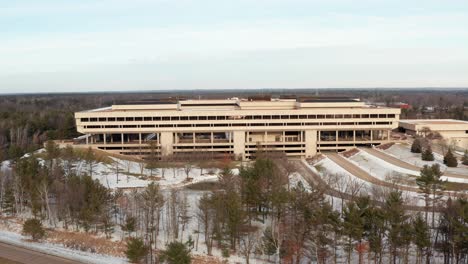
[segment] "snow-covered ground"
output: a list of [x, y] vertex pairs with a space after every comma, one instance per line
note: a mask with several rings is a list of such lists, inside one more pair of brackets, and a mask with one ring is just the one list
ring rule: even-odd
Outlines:
[[455, 168], [446, 167], [443, 163], [443, 156], [439, 154], [434, 152], [434, 156], [435, 160], [433, 161], [422, 161], [420, 153], [411, 153], [409, 144], [396, 143], [389, 148], [383, 151], [401, 160], [414, 165], [420, 167], [427, 165], [439, 164], [442, 171], [445, 171], [464, 175], [468, 175], [468, 166], [463, 165], [459, 161], [459, 166]]
[[364, 193], [369, 191], [371, 184], [361, 179], [356, 177], [340, 166], [331, 160], [327, 157], [314, 164], [309, 164], [310, 169], [321, 176], [323, 180], [333, 188], [339, 191], [344, 192], [349, 192], [351, 187], [355, 188], [359, 188]]
[[[100, 181], [101, 184], [111, 189], [122, 188], [143, 188], [152, 182], [158, 183], [162, 188], [169, 187], [180, 187], [187, 184], [205, 181], [215, 181], [217, 180], [220, 169], [216, 168], [204, 169], [202, 175], [200, 168], [193, 166], [189, 173], [189, 181], [183, 167], [170, 168], [166, 168], [163, 176], [163, 172], [161, 168], [155, 169], [152, 172], [144, 167], [145, 166], [137, 162], [119, 159], [112, 157], [114, 164], [98, 163], [94, 168], [92, 177]], [[79, 162], [76, 166], [77, 171], [87, 172], [88, 168], [84, 162]]]
[[[348, 158], [350, 161], [373, 176], [382, 180], [392, 182], [399, 182], [400, 185], [416, 186], [415, 179], [420, 176], [420, 171], [416, 171], [407, 169], [394, 165], [364, 151], [359, 151], [354, 155]], [[446, 180], [450, 182], [468, 183], [468, 178], [464, 179], [451, 177], [442, 176], [441, 179]]]

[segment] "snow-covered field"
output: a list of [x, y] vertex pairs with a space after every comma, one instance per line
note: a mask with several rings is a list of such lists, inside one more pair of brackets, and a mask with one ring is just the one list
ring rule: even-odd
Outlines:
[[437, 153], [433, 153], [435, 160], [433, 161], [422, 161], [420, 153], [411, 153], [409, 145], [400, 143], [396, 143], [389, 148], [383, 151], [401, 160], [419, 167], [426, 165], [439, 164], [442, 171], [445, 171], [464, 175], [468, 175], [468, 166], [463, 165], [459, 161], [459, 166], [455, 168], [446, 167], [443, 163], [443, 156]]

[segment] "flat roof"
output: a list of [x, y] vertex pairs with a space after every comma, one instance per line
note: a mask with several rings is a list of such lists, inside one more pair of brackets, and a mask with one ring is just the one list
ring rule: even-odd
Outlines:
[[468, 124], [468, 121], [451, 119], [406, 119], [408, 120], [402, 119], [401, 118], [399, 122], [404, 123], [418, 125], [453, 125]]

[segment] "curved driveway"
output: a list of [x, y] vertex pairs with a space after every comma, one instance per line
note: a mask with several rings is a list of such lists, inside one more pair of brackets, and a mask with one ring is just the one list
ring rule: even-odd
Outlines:
[[[396, 166], [410, 170], [416, 171], [420, 171], [422, 168], [409, 163], [403, 161], [395, 157], [381, 151], [375, 149], [369, 148], [361, 148], [361, 150], [365, 151], [370, 154]], [[463, 179], [468, 179], [468, 175], [464, 175], [453, 173], [448, 172], [444, 172], [443, 176], [444, 176]]]

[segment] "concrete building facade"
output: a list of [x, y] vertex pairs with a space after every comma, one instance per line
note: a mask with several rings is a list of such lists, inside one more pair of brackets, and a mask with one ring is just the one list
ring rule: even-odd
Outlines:
[[232, 155], [239, 159], [249, 159], [260, 149], [265, 149], [284, 152], [287, 156], [310, 157], [321, 151], [330, 150], [336, 151], [349, 149], [358, 146], [384, 143], [389, 141], [391, 130], [397, 128], [401, 109], [370, 106], [356, 99], [334, 98], [284, 99], [255, 100], [233, 98], [225, 100], [181, 100], [174, 102], [150, 102], [114, 105], [110, 107], [74, 113], [78, 132], [83, 133], [83, 144], [107, 151], [130, 155], [146, 155], [152, 149], [162, 156], [187, 152], [210, 153], [214, 155]]
[[411, 120], [400, 120], [399, 125], [400, 129], [404, 130], [405, 133], [413, 135], [419, 135], [423, 136], [428, 130], [439, 133], [443, 138], [448, 140], [450, 144], [453, 144], [464, 149], [468, 149], [468, 121], [449, 119], [417, 119]]

